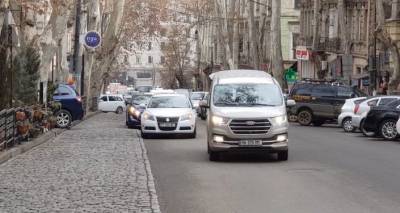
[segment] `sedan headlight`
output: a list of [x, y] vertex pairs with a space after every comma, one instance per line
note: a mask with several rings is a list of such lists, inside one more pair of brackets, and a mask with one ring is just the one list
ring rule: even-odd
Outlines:
[[281, 116], [275, 117], [273, 119], [274, 123], [278, 125], [279, 126], [284, 124], [288, 122], [287, 120], [287, 116], [285, 115]]
[[155, 121], [155, 117], [148, 112], [144, 112], [143, 114], [143, 118], [144, 120], [148, 120]]
[[212, 123], [217, 126], [220, 126], [227, 125], [229, 121], [229, 119], [227, 118], [222, 117], [218, 116], [212, 116]]
[[193, 116], [192, 113], [187, 113], [189, 114], [182, 115], [180, 120], [183, 121], [191, 120]]

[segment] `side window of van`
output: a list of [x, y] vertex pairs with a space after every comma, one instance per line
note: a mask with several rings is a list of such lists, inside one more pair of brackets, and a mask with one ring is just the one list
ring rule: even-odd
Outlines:
[[337, 87], [337, 94], [338, 98], [351, 98], [355, 96], [354, 92], [353, 91], [350, 87]]
[[101, 100], [106, 102], [107, 100], [107, 96], [103, 96], [102, 98], [101, 96]]
[[306, 96], [310, 96], [311, 94], [312, 87], [310, 85], [306, 84], [301, 84], [303, 85], [298, 85], [297, 87], [293, 89], [292, 94], [293, 95]]
[[317, 85], [313, 88], [312, 92], [312, 96], [315, 97], [335, 97], [336, 95], [336, 93], [332, 86], [328, 85]]

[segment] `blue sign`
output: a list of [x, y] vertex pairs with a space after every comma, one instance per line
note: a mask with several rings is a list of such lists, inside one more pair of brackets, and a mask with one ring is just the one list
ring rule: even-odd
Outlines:
[[99, 33], [94, 31], [87, 32], [84, 38], [85, 45], [91, 48], [96, 48], [100, 45], [101, 41], [101, 37]]

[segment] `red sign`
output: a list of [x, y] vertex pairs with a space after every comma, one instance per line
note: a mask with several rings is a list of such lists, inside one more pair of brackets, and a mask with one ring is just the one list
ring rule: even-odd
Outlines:
[[298, 46], [296, 49], [296, 59], [301, 60], [309, 60], [310, 58], [310, 52], [306, 47], [302, 46]]

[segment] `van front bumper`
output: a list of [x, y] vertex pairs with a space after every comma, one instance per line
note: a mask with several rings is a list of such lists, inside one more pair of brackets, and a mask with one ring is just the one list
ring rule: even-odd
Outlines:
[[[236, 139], [228, 138], [225, 136], [218, 135], [214, 135], [212, 139], [209, 142], [209, 146], [210, 150], [220, 152], [225, 152], [225, 151], [229, 152], [233, 151], [240, 152], [275, 152], [284, 151], [288, 150], [288, 143], [287, 134], [282, 134], [272, 138], [262, 138], [256, 139], [258, 138], [244, 139]], [[261, 141], [262, 144], [253, 146], [246, 146], [240, 145], [242, 141], [249, 141], [253, 141], [251, 140]], [[223, 137], [223, 141], [215, 141], [215, 136]], [[278, 136], [284, 136], [287, 138], [283, 140], [278, 140]]]

